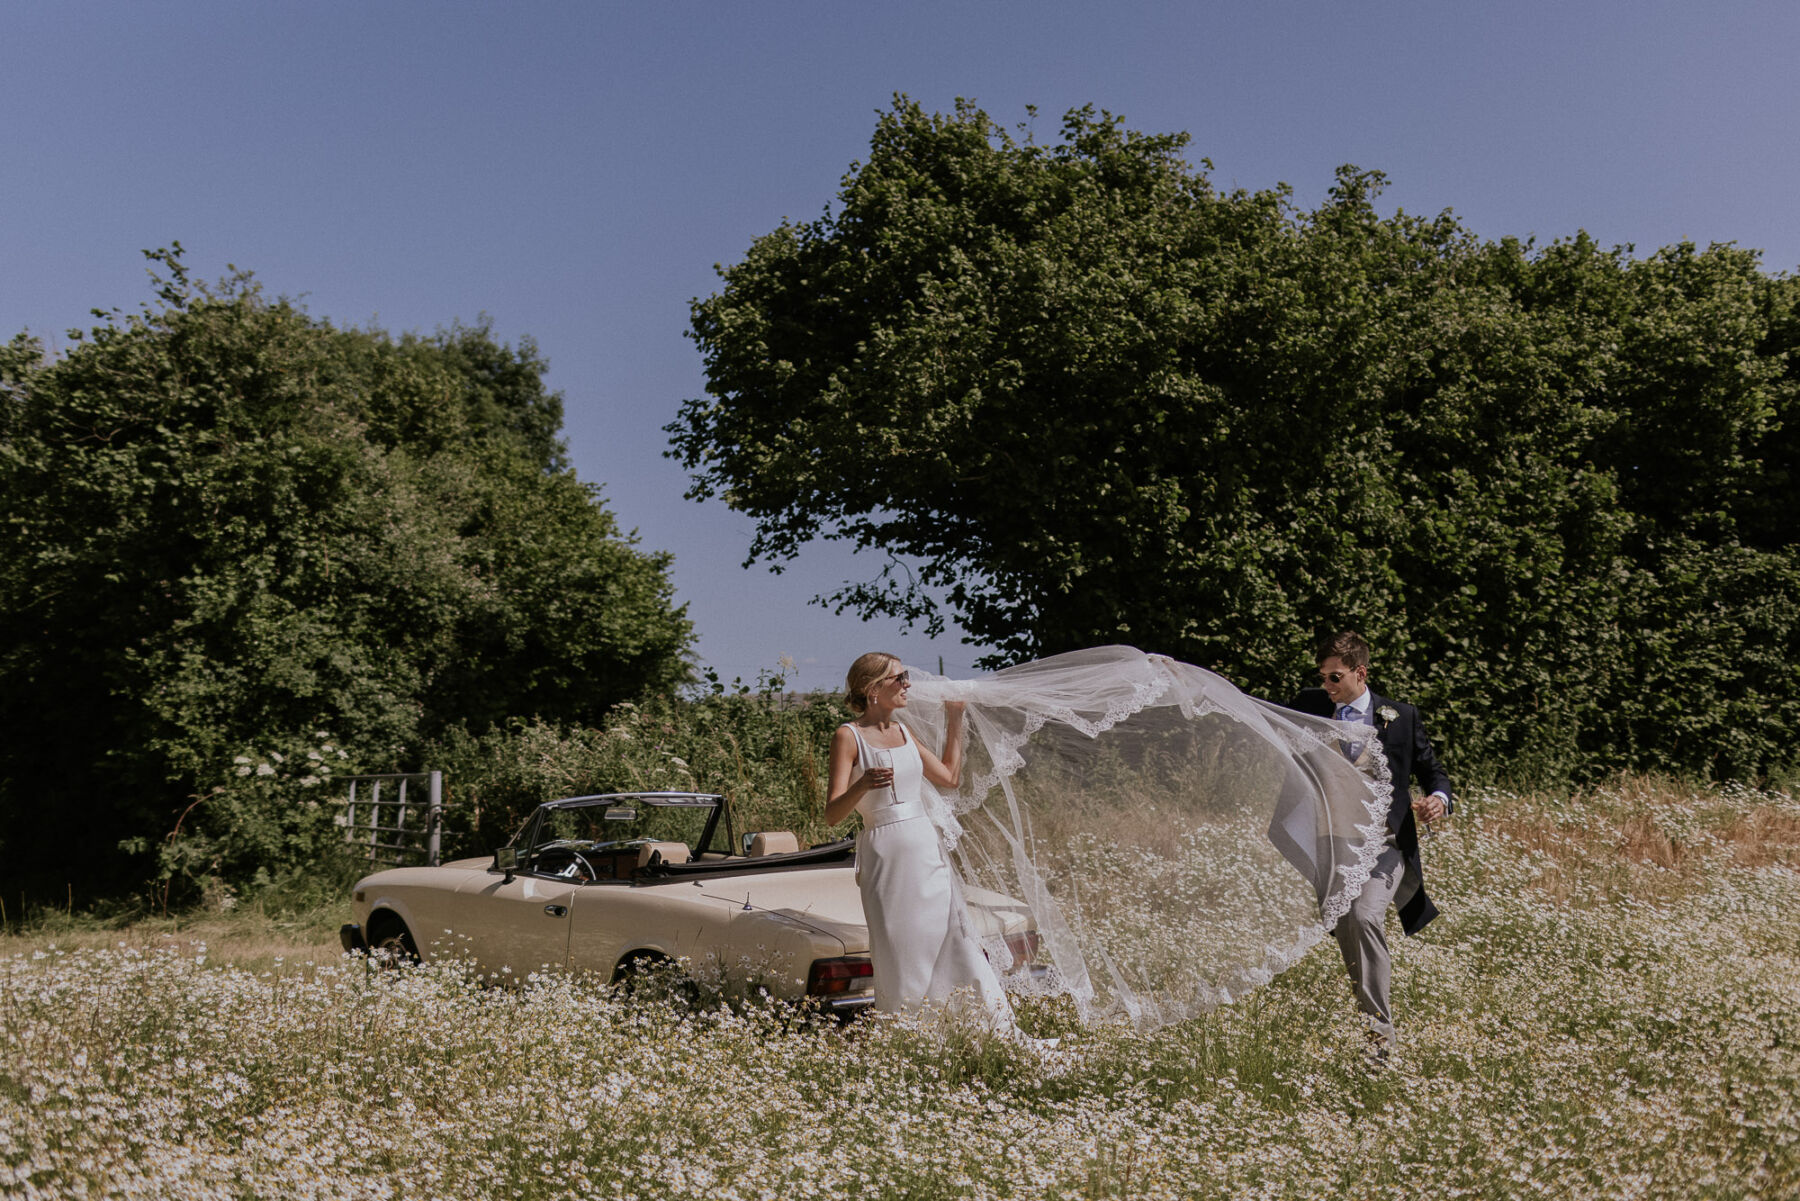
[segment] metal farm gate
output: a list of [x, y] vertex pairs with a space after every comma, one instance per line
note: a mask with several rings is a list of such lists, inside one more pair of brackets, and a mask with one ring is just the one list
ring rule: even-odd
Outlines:
[[396, 865], [439, 864], [442, 810], [442, 772], [432, 771], [343, 777], [338, 781], [349, 786], [340, 823], [344, 828], [346, 843], [362, 851], [369, 862]]

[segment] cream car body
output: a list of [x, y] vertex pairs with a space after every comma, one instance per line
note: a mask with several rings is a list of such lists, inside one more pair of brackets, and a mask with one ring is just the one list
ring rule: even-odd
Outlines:
[[[736, 992], [762, 987], [778, 997], [811, 998], [828, 1009], [850, 1012], [873, 1002], [868, 936], [849, 839], [801, 850], [792, 835], [778, 832], [735, 837], [727, 804], [711, 794], [633, 793], [570, 798], [542, 805], [518, 838], [492, 856], [377, 872], [355, 885], [354, 906], [358, 922], [343, 928], [344, 947], [432, 960], [463, 956], [485, 977], [518, 979], [545, 969], [576, 969], [617, 979], [638, 965], [659, 960], [677, 961], [697, 977]], [[1013, 962], [998, 964], [1001, 970], [1028, 970], [1038, 942], [1025, 907], [994, 892], [970, 890], [971, 916], [989, 947], [1005, 947]]]

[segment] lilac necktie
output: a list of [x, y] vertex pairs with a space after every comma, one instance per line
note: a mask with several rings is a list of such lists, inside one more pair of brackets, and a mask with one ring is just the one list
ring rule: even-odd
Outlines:
[[[1353, 705], [1347, 703], [1338, 706], [1337, 720], [1360, 722], [1360, 715]], [[1361, 740], [1345, 742], [1341, 747], [1346, 757], [1353, 762], [1359, 758], [1364, 745]]]

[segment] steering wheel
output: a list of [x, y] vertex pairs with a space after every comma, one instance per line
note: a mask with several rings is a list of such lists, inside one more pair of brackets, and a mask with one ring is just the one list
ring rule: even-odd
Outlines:
[[[592, 882], [598, 878], [598, 874], [587, 859], [571, 846], [554, 846], [540, 853], [534, 868], [540, 875], [550, 875], [583, 883]], [[559, 856], [566, 856], [569, 862], [556, 866], [550, 866]]]

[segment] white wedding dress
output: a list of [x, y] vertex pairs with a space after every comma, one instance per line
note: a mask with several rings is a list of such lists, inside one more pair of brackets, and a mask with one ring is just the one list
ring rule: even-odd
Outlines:
[[1015, 1029], [1011, 1007], [1000, 981], [971, 926], [961, 884], [945, 858], [937, 826], [927, 812], [923, 797], [923, 764], [912, 734], [904, 729], [901, 747], [872, 749], [854, 724], [848, 725], [858, 745], [853, 781], [875, 762], [877, 750], [892, 757], [894, 787], [869, 790], [856, 806], [864, 822], [856, 843], [857, 876], [869, 932], [876, 1009], [894, 1013], [937, 1007], [968, 1017], [997, 1032], [1010, 1035]]

